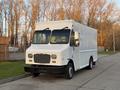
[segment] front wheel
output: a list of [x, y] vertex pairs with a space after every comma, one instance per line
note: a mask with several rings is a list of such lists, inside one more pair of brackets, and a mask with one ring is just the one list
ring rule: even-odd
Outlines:
[[73, 75], [74, 75], [74, 71], [73, 64], [71, 63], [69, 63], [66, 68], [65, 77], [67, 79], [72, 79]]
[[39, 76], [39, 73], [31, 73], [32, 75], [32, 77], [36, 77]]

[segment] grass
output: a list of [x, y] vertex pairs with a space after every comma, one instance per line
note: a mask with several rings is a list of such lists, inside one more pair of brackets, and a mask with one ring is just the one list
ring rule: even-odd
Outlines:
[[98, 54], [105, 55], [111, 55], [117, 53], [117, 52], [110, 51], [106, 52], [107, 51], [101, 51], [103, 52], [98, 52]]
[[15, 61], [13, 62], [0, 62], [0, 79], [2, 79], [16, 76], [26, 73], [24, 71], [24, 64], [25, 66], [24, 61]]

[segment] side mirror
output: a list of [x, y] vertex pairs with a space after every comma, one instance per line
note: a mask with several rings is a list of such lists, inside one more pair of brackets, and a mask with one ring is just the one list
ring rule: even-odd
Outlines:
[[75, 39], [71, 41], [73, 42], [70, 43], [70, 46], [76, 47], [79, 46], [79, 39]]
[[70, 41], [70, 46], [74, 47], [78, 47], [79, 45], [79, 33], [77, 32], [73, 32], [72, 34], [71, 43]]
[[34, 41], [30, 40], [30, 44]]
[[75, 41], [75, 46], [79, 46], [79, 33], [77, 32], [75, 32], [75, 37], [74, 35]]
[[76, 41], [79, 40], [79, 34], [80, 33], [76, 32], [75, 31], [74, 38]]
[[79, 46], [79, 39], [76, 39], [75, 42], [75, 46]]

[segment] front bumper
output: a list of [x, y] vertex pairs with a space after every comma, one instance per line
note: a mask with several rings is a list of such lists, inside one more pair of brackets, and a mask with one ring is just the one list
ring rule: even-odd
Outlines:
[[33, 73], [65, 73], [65, 67], [67, 66], [53, 66], [39, 65], [30, 65], [32, 66], [28, 66], [24, 67], [24, 71], [26, 72]]

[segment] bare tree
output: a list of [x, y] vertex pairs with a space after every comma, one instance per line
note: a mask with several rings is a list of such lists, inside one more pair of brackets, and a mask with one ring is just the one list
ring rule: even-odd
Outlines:
[[[89, 13], [88, 17], [88, 21], [87, 25], [94, 28], [98, 29], [99, 34], [98, 32], [98, 34], [99, 38], [98, 36], [100, 44], [99, 45], [105, 46], [108, 42], [107, 43], [109, 36], [108, 36], [109, 34], [107, 33], [111, 32], [112, 28], [112, 24], [114, 23], [111, 23], [112, 19], [112, 18], [117, 16], [115, 9], [114, 3], [112, 2], [107, 2], [107, 0], [88, 0], [88, 15]], [[114, 12], [114, 17], [113, 15]]]
[[[10, 38], [11, 45], [17, 45], [18, 43], [18, 32], [22, 32], [19, 29], [21, 22], [20, 24], [21, 17], [24, 17], [25, 31], [24, 29], [23, 34], [24, 42], [27, 42], [29, 38], [28, 36], [30, 32], [30, 39], [32, 38], [36, 23], [39, 22], [49, 20], [57, 20], [72, 19], [81, 23], [86, 24], [89, 26], [97, 29], [100, 37], [99, 38], [102, 43], [104, 43], [101, 45], [109, 45], [108, 43], [109, 35], [105, 33], [111, 33], [112, 31], [112, 25], [114, 24], [112, 20], [115, 20], [115, 23], [119, 21], [114, 19], [117, 18], [115, 17], [120, 18], [120, 12], [117, 8], [116, 10], [113, 2], [109, 2], [106, 0], [31, 0], [27, 2], [27, 4], [25, 4], [26, 2], [23, 0], [4, 0], [6, 1], [3, 9], [1, 9], [1, 5], [0, 8], [0, 13], [1, 11], [1, 10], [5, 10], [4, 11], [5, 17], [8, 22], [8, 35]], [[31, 30], [28, 29], [32, 28], [31, 29]], [[7, 9], [6, 7], [7, 5]], [[26, 43], [25, 44], [26, 46]]]
[[14, 18], [15, 22], [14, 20], [15, 26], [15, 37], [14, 40], [15, 38], [14, 42], [15, 46], [18, 46], [18, 32], [19, 26], [19, 22], [21, 15], [21, 4], [22, 4], [21, 0], [19, 1], [15, 1], [14, 4]]
[[2, 36], [2, 3], [0, 1], [0, 36]]
[[[67, 0], [67, 3], [66, 2], [65, 7], [66, 17], [69, 19], [74, 19], [76, 21], [82, 22], [83, 14], [82, 16], [83, 11], [82, 13], [83, 9], [84, 0]], [[69, 6], [66, 8], [67, 4]]]
[[31, 34], [31, 38], [32, 38], [34, 30], [35, 30], [35, 25], [38, 20], [40, 12], [40, 0], [31, 0], [30, 4], [31, 8], [31, 13], [30, 17], [31, 15], [30, 20], [30, 25], [32, 29]]
[[8, 35], [10, 38], [10, 43], [13, 47], [14, 43], [14, 23], [15, 25], [14, 20], [14, 13], [13, 12], [14, 4], [13, 0], [9, 0], [8, 3], [8, 8], [9, 6], [8, 11], [8, 30], [9, 34]]

